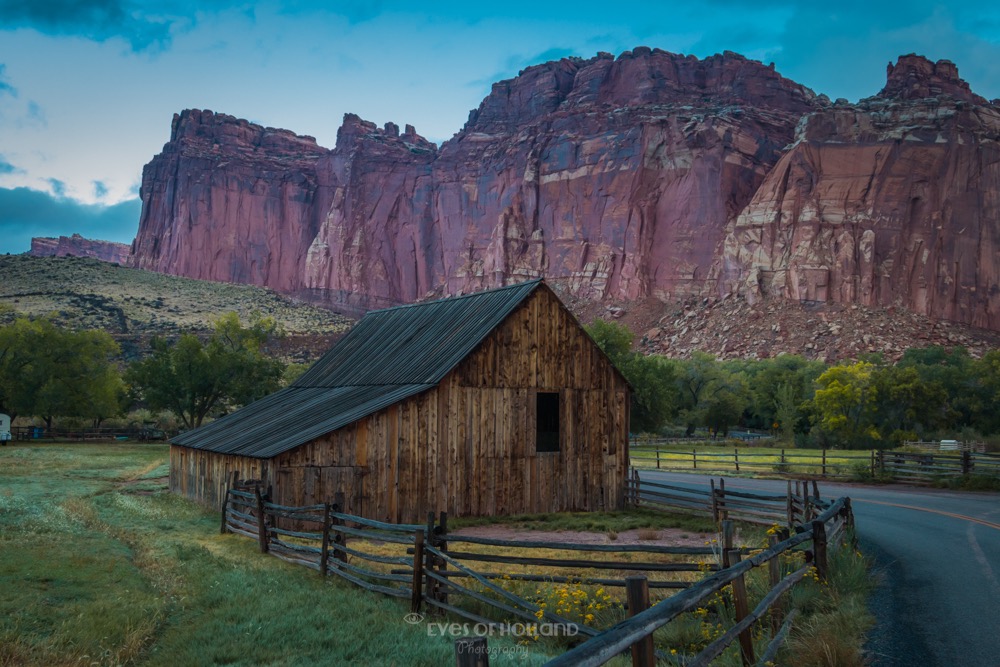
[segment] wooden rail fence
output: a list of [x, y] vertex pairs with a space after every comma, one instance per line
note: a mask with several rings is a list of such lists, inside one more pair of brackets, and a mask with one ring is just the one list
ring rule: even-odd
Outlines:
[[710, 512], [716, 524], [726, 519], [737, 519], [741, 521], [766, 525], [784, 525], [790, 528], [809, 521], [824, 507], [816, 480], [788, 480], [786, 494], [760, 494], [726, 489], [724, 479], [710, 480], [710, 488], [707, 490], [640, 479], [638, 469], [632, 468], [626, 487], [626, 500], [632, 506], [679, 511]]
[[736, 448], [729, 452], [713, 452], [695, 449], [689, 450], [636, 448], [631, 451], [630, 460], [632, 466], [670, 471], [696, 472], [706, 474], [737, 473], [765, 473], [773, 475], [803, 475], [830, 479], [850, 477], [859, 468], [874, 475], [876, 464], [876, 450], [822, 450], [818, 453], [804, 453], [782, 449], [778, 453]]
[[[775, 537], [769, 547], [744, 559], [736, 550], [726, 550], [726, 566], [695, 585], [653, 606], [632, 608], [628, 619], [547, 663], [545, 667], [596, 667], [604, 664], [623, 652], [631, 650], [634, 667], [654, 667], [657, 657], [650, 640], [654, 632], [682, 614], [694, 610], [728, 586], [732, 587], [736, 623], [697, 654], [683, 657], [683, 664], [689, 667], [708, 665], [734, 642], [739, 642], [742, 665], [764, 665], [773, 659], [788, 633], [794, 614], [782, 618], [780, 601], [787, 592], [815, 569], [819, 579], [826, 579], [828, 564], [828, 547], [843, 540], [854, 521], [849, 498], [841, 498], [826, 508], [809, 523], [798, 528], [796, 533], [780, 541]], [[746, 591], [746, 577], [755, 567], [768, 567], [770, 589], [751, 611]], [[752, 640], [752, 627], [769, 615], [772, 624], [781, 624], [758, 660]], [[794, 549], [802, 549], [808, 542], [811, 546], [806, 564], [783, 576], [776, 559]], [[634, 599], [642, 600], [641, 591]]]
[[946, 480], [976, 475], [1000, 477], [1000, 455], [980, 454], [967, 451], [957, 452], [953, 454], [937, 453], [914, 453], [886, 451], [879, 451], [876, 456], [876, 471], [882, 476], [894, 480], [913, 484], [926, 485]]
[[[632, 650], [636, 666], [653, 666], [652, 632], [729, 584], [733, 586], [738, 623], [685, 664], [707, 664], [733, 642], [739, 640], [745, 660], [752, 657], [751, 626], [767, 613], [778, 628], [778, 600], [814, 567], [822, 578], [826, 576], [827, 544], [841, 540], [853, 522], [849, 498], [824, 503], [815, 484], [790, 485], [784, 497], [727, 491], [722, 480], [705, 492], [642, 482], [634, 474], [630, 480], [630, 499], [641, 506], [694, 509], [714, 515], [721, 527], [719, 546], [677, 547], [646, 544], [583, 544], [537, 540], [508, 540], [450, 533], [446, 513], [430, 513], [426, 524], [390, 524], [340, 512], [343, 500], [304, 507], [289, 507], [270, 502], [270, 492], [257, 481], [232, 480], [223, 501], [221, 530], [256, 540], [261, 552], [319, 571], [321, 576], [337, 576], [361, 588], [410, 601], [411, 612], [450, 613], [491, 628], [515, 618], [524, 625], [549, 623], [588, 640], [549, 665], [599, 665], [625, 650]], [[629, 619], [604, 632], [562, 615], [527, 594], [513, 591], [510, 582], [576, 583], [625, 589]], [[783, 540], [773, 535], [770, 546], [759, 553], [733, 546], [733, 518], [764, 523], [788, 523], [798, 532]], [[771, 590], [752, 611], [747, 606], [744, 577], [751, 568], [768, 565]], [[782, 577], [777, 557], [810, 544], [806, 565]], [[679, 589], [675, 595], [658, 598], [650, 608], [650, 590]], [[533, 572], [499, 572], [488, 565], [533, 567]], [[789, 615], [772, 642], [777, 650], [793, 618]], [[386, 544], [396, 549], [387, 554]]]

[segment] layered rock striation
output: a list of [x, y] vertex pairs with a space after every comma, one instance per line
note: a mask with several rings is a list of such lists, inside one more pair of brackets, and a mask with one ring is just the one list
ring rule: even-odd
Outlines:
[[187, 110], [175, 118], [169, 143], [143, 170], [143, 213], [131, 260], [135, 266], [192, 277], [258, 284], [332, 303], [371, 307], [414, 301], [430, 294], [459, 293], [542, 275], [562, 284], [573, 297], [589, 300], [671, 299], [737, 293], [751, 300], [773, 295], [803, 301], [838, 301], [880, 305], [901, 303], [923, 314], [1000, 329], [996, 248], [1000, 194], [997, 108], [971, 92], [953, 64], [909, 55], [890, 66], [884, 91], [857, 104], [833, 103], [759, 63], [729, 52], [702, 60], [641, 47], [615, 57], [569, 58], [528, 68], [513, 79], [498, 82], [458, 134], [438, 148], [408, 127], [375, 125], [348, 113], [332, 150], [317, 146], [314, 140], [207, 111]]

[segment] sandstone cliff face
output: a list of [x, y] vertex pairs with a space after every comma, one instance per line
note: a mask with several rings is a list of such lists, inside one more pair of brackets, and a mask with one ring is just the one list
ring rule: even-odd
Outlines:
[[700, 60], [641, 47], [627, 53], [545, 63], [497, 84], [457, 135], [437, 149], [408, 126], [402, 133], [394, 123], [381, 128], [348, 113], [333, 150], [321, 149], [313, 140], [206, 111], [186, 111], [175, 118], [171, 140], [143, 172], [143, 217], [133, 249], [135, 266], [199, 278], [255, 283], [333, 304], [352, 304], [362, 309], [412, 301], [431, 294], [455, 294], [541, 275], [558, 282], [575, 298], [590, 300], [668, 299], [737, 293], [753, 300], [769, 294], [802, 301], [836, 301], [880, 305], [901, 303], [923, 314], [1000, 329], [997, 246], [1000, 197], [998, 109], [970, 91], [951, 63], [906, 55], [888, 69], [888, 83], [880, 94], [855, 104], [830, 102], [759, 63], [729, 53]]
[[78, 234], [74, 234], [70, 237], [63, 236], [57, 237], [40, 237], [32, 238], [29, 255], [39, 257], [63, 257], [68, 256], [93, 258], [112, 263], [125, 264], [129, 261], [131, 249], [129, 245], [113, 242], [87, 239]]
[[288, 292], [298, 288], [305, 255], [321, 221], [320, 212], [329, 206], [329, 198], [315, 167], [319, 159], [329, 153], [309, 137], [301, 137], [287, 131], [267, 128], [211, 111], [188, 110], [174, 116], [170, 140], [160, 154], [144, 168], [141, 188], [142, 210], [138, 233], [132, 249], [134, 267], [195, 278], [261, 285]]
[[576, 294], [590, 298], [634, 299], [645, 295], [667, 296], [701, 290], [728, 220], [745, 205], [790, 140], [797, 118], [820, 105], [812, 92], [777, 75], [769, 68], [731, 53], [701, 61], [655, 50], [637, 49], [616, 59], [606, 54], [590, 60], [568, 59], [529, 68], [515, 79], [498, 83], [460, 133], [436, 151], [412, 132], [399, 137], [349, 116], [327, 163], [334, 187], [333, 205], [310, 250], [304, 286], [341, 295], [366, 294], [397, 302], [411, 301], [434, 291], [458, 293], [537, 276], [567, 280]]
[[970, 91], [951, 63], [908, 56], [889, 68], [887, 86], [875, 97], [805, 115], [797, 128], [795, 145], [782, 157], [748, 205], [731, 223], [716, 271], [723, 292], [732, 291], [755, 297], [774, 295], [802, 301], [830, 301], [878, 306], [901, 304], [918, 313], [1000, 330], [1000, 111]]

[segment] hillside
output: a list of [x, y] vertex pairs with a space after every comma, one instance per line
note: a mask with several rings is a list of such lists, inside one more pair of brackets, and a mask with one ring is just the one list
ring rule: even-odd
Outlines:
[[349, 327], [351, 320], [338, 314], [302, 303], [266, 288], [205, 281], [159, 274], [86, 258], [13, 256], [0, 256], [0, 303], [11, 307], [13, 311], [0, 313], [0, 323], [6, 323], [19, 314], [34, 316], [52, 315], [58, 324], [69, 327], [106, 330], [121, 344], [126, 359], [141, 354], [144, 344], [153, 336], [174, 336], [187, 332], [198, 334], [209, 332], [216, 317], [234, 310], [244, 319], [256, 312], [273, 317], [288, 335], [276, 344], [276, 352], [289, 361], [312, 361]]

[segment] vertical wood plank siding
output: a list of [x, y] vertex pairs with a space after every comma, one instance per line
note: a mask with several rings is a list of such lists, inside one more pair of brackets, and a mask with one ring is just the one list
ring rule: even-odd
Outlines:
[[[239, 469], [241, 477], [265, 478], [273, 485], [276, 502], [293, 506], [332, 501], [335, 492], [343, 491], [349, 513], [395, 522], [421, 522], [429, 511], [447, 510], [452, 517], [578, 510], [618, 509], [623, 507], [628, 448], [628, 386], [548, 287], [540, 289], [524, 302], [436, 387], [267, 461], [171, 447], [171, 490], [218, 505], [226, 474]], [[560, 392], [560, 439], [559, 452], [535, 453], [535, 415], [537, 391]]]

